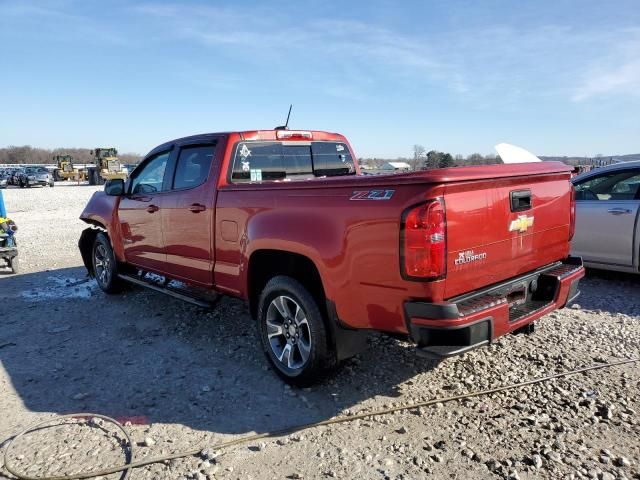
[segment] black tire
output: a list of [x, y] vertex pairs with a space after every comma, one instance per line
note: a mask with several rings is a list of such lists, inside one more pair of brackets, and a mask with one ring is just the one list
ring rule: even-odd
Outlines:
[[[316, 301], [306, 288], [294, 279], [286, 276], [276, 276], [267, 283], [260, 296], [257, 315], [258, 331], [264, 352], [277, 374], [287, 383], [300, 387], [310, 386], [327, 376], [337, 365], [335, 349], [330, 343], [325, 320]], [[281, 308], [290, 313], [282, 316]], [[271, 328], [272, 338], [269, 338], [268, 328]], [[288, 344], [288, 354], [283, 353]], [[298, 314], [298, 306], [302, 313]]]
[[14, 275], [15, 274], [19, 273], [19, 261], [17, 256], [13, 257], [8, 260], [9, 266], [9, 267]]
[[118, 277], [118, 267], [115, 256], [108, 237], [103, 233], [98, 233], [94, 242], [92, 253], [92, 261], [93, 271], [97, 284], [105, 293], [112, 294], [122, 291], [122, 282]]
[[21, 179], [19, 183], [20, 188], [24, 188], [25, 186], [23, 182], [22, 181]]
[[52, 183], [49, 183], [49, 187], [52, 188], [55, 186], [54, 182], [50, 182]]
[[95, 168], [89, 168], [87, 171], [87, 175], [89, 183], [89, 185], [95, 185], [96, 180], [95, 173]]

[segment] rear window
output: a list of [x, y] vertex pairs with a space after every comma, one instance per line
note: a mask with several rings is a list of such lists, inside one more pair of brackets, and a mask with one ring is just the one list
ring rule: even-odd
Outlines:
[[338, 142], [239, 142], [236, 147], [231, 181], [238, 183], [247, 182], [304, 180], [319, 177], [356, 174], [354, 164], [346, 144]]
[[317, 176], [337, 176], [353, 174], [355, 173], [354, 163], [346, 144], [342, 143], [326, 142], [313, 142], [312, 149], [314, 164], [314, 171]]

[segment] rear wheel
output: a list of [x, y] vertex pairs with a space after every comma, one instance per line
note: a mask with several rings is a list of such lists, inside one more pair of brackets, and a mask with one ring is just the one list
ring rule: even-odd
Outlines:
[[324, 319], [316, 301], [305, 287], [291, 277], [277, 276], [270, 280], [265, 287], [260, 297], [257, 318], [260, 338], [265, 354], [279, 376], [289, 383], [298, 386], [308, 386], [319, 381], [337, 366], [335, 348], [331, 348]]
[[122, 286], [122, 282], [118, 277], [118, 272], [116, 259], [108, 237], [103, 233], [99, 233], [96, 237], [93, 248], [93, 253], [92, 257], [93, 263], [93, 271], [99, 287], [105, 292], [110, 294], [119, 292]]

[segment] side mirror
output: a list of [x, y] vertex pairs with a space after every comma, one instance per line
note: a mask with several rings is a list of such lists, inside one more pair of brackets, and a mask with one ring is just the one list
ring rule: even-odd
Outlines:
[[120, 196], [124, 195], [125, 191], [125, 184], [123, 179], [113, 179], [106, 182], [104, 190], [106, 195], [113, 196]]

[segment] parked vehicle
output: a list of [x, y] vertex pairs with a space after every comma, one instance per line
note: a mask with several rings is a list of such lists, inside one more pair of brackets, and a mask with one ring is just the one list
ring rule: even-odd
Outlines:
[[44, 167], [26, 167], [23, 171], [18, 174], [17, 181], [18, 184], [21, 188], [35, 186], [45, 186], [54, 187], [54, 179], [52, 174]]
[[574, 221], [570, 167], [558, 162], [463, 167], [381, 176], [359, 176], [356, 157], [344, 136], [330, 132], [277, 130], [198, 135], [164, 143], [150, 152], [127, 180], [109, 180], [104, 191], [95, 193], [80, 218], [93, 227], [84, 230], [78, 243], [86, 267], [104, 292], [114, 293], [126, 282], [140, 284], [206, 307], [201, 295], [145, 280], [144, 271], [181, 281], [204, 292], [216, 292], [246, 299], [257, 324], [263, 348], [278, 375], [292, 384], [309, 385], [343, 360], [364, 349], [367, 329], [408, 337], [423, 355], [442, 359], [486, 344], [511, 331], [532, 331], [532, 321], [572, 301], [579, 294], [578, 281], [585, 273], [580, 259], [568, 256]]
[[24, 168], [16, 168], [11, 170], [9, 175], [8, 178], [8, 184], [11, 185], [15, 186], [19, 186], [19, 179], [20, 175], [24, 172]]
[[572, 254], [582, 256], [587, 266], [603, 269], [636, 273], [640, 273], [640, 162], [635, 161], [609, 165], [583, 174], [572, 179], [576, 190], [576, 233], [572, 242]]

